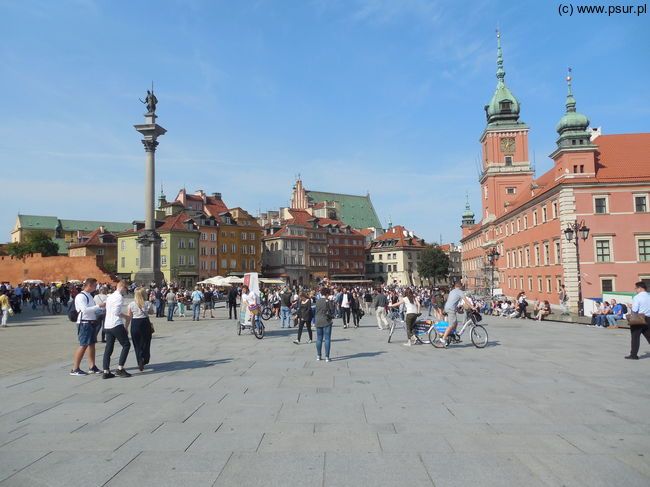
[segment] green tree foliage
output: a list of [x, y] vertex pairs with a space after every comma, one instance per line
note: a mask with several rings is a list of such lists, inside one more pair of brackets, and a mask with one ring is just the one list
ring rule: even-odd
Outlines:
[[434, 286], [437, 280], [446, 278], [449, 273], [449, 268], [450, 264], [448, 255], [436, 245], [430, 245], [420, 253], [420, 260], [418, 264], [418, 274], [422, 277], [433, 281]]
[[38, 231], [28, 233], [25, 237], [25, 241], [20, 243], [16, 242], [10, 243], [7, 247], [7, 253], [12, 256], [20, 258], [32, 253], [40, 253], [44, 256], [57, 256], [59, 250], [58, 245], [44, 232]]

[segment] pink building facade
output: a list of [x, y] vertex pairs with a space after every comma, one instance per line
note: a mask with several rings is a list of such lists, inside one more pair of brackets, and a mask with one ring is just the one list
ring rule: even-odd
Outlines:
[[[463, 279], [470, 290], [481, 293], [495, 289], [512, 298], [523, 290], [531, 300], [545, 300], [559, 305], [558, 293], [561, 285], [565, 284], [569, 297], [569, 307], [575, 312], [578, 306], [578, 256], [583, 298], [600, 297], [603, 293], [633, 291], [635, 281], [644, 280], [650, 285], [650, 133], [606, 135], [588, 129], [589, 119], [577, 111], [569, 76], [565, 114], [557, 125], [557, 148], [550, 154], [555, 166], [535, 180], [529, 160], [527, 137], [529, 128], [519, 120], [519, 103], [506, 86], [500, 44], [498, 51], [497, 88], [491, 102], [485, 107], [488, 124], [480, 140], [483, 146], [483, 172], [481, 176], [482, 208], [480, 220], [477, 224], [468, 205], [463, 215], [462, 234]], [[564, 228], [576, 222], [590, 228], [588, 239], [579, 241], [579, 247], [565, 238]], [[500, 253], [493, 270], [487, 255], [493, 248]]]

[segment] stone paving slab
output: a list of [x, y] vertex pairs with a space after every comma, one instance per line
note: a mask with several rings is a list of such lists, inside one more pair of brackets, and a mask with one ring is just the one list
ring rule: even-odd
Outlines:
[[[491, 344], [481, 351], [466, 343], [440, 351], [428, 345], [402, 347], [403, 335], [388, 345], [386, 332], [376, 330], [373, 320], [363, 319], [361, 329], [333, 328], [332, 363], [316, 362], [314, 344], [293, 345], [295, 330], [277, 330], [277, 322], [268, 322], [269, 333], [263, 340], [236, 334], [233, 322], [220, 318], [198, 322], [156, 320], [151, 363], [142, 374], [135, 369], [133, 353], [126, 362], [134, 377], [104, 381], [99, 376], [72, 377], [67, 374], [76, 338], [64, 318], [35, 316], [0, 333], [0, 478], [0, 486], [65, 485], [160, 485], [279, 485], [452, 485], [650, 485], [650, 416], [642, 413], [649, 402], [650, 353], [634, 363], [622, 359], [629, 347], [629, 332], [486, 317]], [[30, 356], [22, 356], [26, 348], [15, 341], [30, 341]]]

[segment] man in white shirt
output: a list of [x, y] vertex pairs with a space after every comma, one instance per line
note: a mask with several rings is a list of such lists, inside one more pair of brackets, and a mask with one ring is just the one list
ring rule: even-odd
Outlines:
[[627, 359], [638, 360], [638, 352], [640, 345], [640, 336], [643, 335], [650, 344], [650, 293], [648, 293], [646, 284], [642, 281], [635, 283], [635, 289], [637, 293], [633, 299], [631, 311], [645, 316], [645, 324], [637, 325], [630, 325], [631, 339], [631, 354], [624, 357]]
[[[131, 377], [131, 375], [123, 368], [130, 350], [130, 343], [127, 330], [128, 316], [122, 312], [124, 301], [123, 294], [126, 293], [127, 287], [126, 281], [122, 280], [118, 282], [115, 292], [108, 296], [106, 303], [106, 315], [104, 323], [104, 327], [106, 335], [106, 345], [103, 358], [103, 379], [108, 379], [116, 376], [123, 377]], [[118, 364], [118, 368], [115, 374], [111, 373], [110, 368], [110, 362], [114, 347], [115, 339], [119, 342], [122, 347]]]
[[75, 298], [74, 305], [78, 313], [77, 322], [77, 327], [79, 346], [74, 355], [73, 360], [73, 367], [69, 375], [78, 376], [84, 376], [89, 374], [80, 369], [80, 364], [84, 354], [88, 350], [89, 373], [101, 373], [95, 364], [95, 345], [99, 329], [97, 325], [97, 315], [100, 310], [105, 307], [105, 304], [96, 304], [91, 293], [95, 291], [97, 286], [97, 280], [93, 278], [87, 278], [84, 282], [82, 291]]

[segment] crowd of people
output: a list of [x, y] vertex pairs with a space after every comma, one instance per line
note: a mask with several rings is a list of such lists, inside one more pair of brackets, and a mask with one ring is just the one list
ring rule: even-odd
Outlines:
[[[330, 361], [332, 325], [334, 319], [341, 318], [343, 329], [359, 327], [363, 316], [374, 315], [378, 330], [389, 329], [389, 312], [394, 309], [405, 322], [407, 338], [405, 345], [412, 346], [415, 342], [412, 332], [415, 321], [425, 312], [436, 321], [446, 320], [449, 325], [443, 336], [443, 343], [459, 321], [459, 308], [471, 309], [487, 315], [543, 321], [551, 312], [549, 301], [537, 301], [530, 312], [525, 292], [521, 292], [514, 300], [469, 297], [458, 282], [451, 290], [424, 287], [387, 285], [371, 286], [332, 286], [326, 281], [317, 287], [297, 286], [266, 286], [254, 293], [246, 286], [220, 287], [209, 285], [188, 289], [175, 283], [141, 286], [123, 281], [116, 283], [101, 283], [89, 278], [83, 282], [57, 283], [29, 283], [13, 287], [6, 283], [0, 284], [0, 309], [2, 313], [2, 326], [6, 326], [8, 316], [26, 308], [47, 313], [55, 300], [60, 303], [77, 324], [79, 346], [74, 355], [71, 375], [101, 374], [105, 378], [131, 376], [124, 368], [132, 344], [139, 370], [143, 371], [151, 357], [150, 346], [154, 328], [151, 317], [164, 318], [173, 322], [175, 317], [186, 317], [191, 311], [192, 321], [214, 316], [215, 304], [222, 302], [227, 306], [229, 319], [238, 319], [236, 310], [240, 309], [240, 321], [252, 322], [264, 306], [270, 308], [271, 318], [280, 322], [281, 328], [298, 328], [294, 344], [301, 344], [305, 329], [308, 336], [307, 343], [312, 343], [315, 327], [317, 360]], [[592, 326], [610, 327], [629, 316], [627, 306], [613, 300], [603, 302], [592, 318]], [[650, 298], [643, 283], [636, 283], [636, 293], [631, 311], [650, 317]], [[650, 341], [650, 330], [647, 323], [632, 326], [632, 358], [637, 355], [641, 334]], [[106, 343], [101, 370], [95, 364], [95, 344], [100, 337]], [[122, 346], [115, 375], [109, 368], [116, 341]], [[84, 354], [88, 362], [88, 371], [80, 369]], [[132, 294], [133, 299], [126, 307], [124, 297]]]

